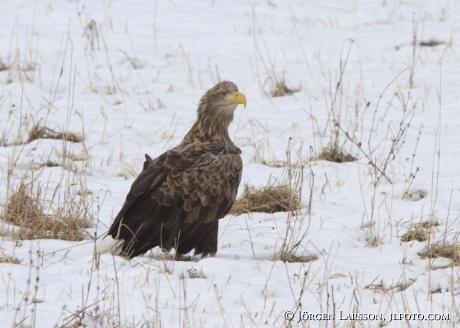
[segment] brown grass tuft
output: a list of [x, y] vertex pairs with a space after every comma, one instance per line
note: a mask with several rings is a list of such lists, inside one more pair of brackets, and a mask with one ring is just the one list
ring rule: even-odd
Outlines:
[[452, 260], [452, 265], [460, 266], [460, 243], [458, 242], [450, 243], [438, 242], [428, 246], [426, 250], [417, 254], [423, 259], [428, 258], [437, 258], [441, 257], [446, 258]]
[[41, 194], [41, 189], [39, 186], [34, 192], [32, 187], [33, 183], [26, 184], [22, 182], [14, 192], [8, 198], [5, 204], [4, 211], [3, 220], [7, 223], [17, 226], [19, 228], [14, 233], [14, 237], [21, 240], [28, 239], [57, 239], [75, 241], [85, 239], [87, 235], [84, 229], [91, 227], [91, 217], [88, 207], [83, 202], [77, 203], [74, 200], [63, 202], [62, 206], [58, 206], [47, 213], [44, 205], [46, 203]]
[[416, 280], [417, 279], [408, 279], [408, 280], [396, 283], [395, 285], [392, 285], [388, 287], [384, 284], [383, 280], [376, 284], [372, 283], [368, 285], [364, 286], [364, 289], [367, 289], [376, 291], [384, 293], [393, 292], [400, 292], [404, 291], [414, 284]]
[[0, 71], [8, 70], [9, 68], [5, 62], [3, 62], [3, 60], [0, 56]]
[[357, 158], [345, 152], [337, 146], [332, 146], [334, 147], [327, 147], [323, 148], [321, 152], [315, 159], [320, 160], [325, 160], [337, 163], [351, 162], [357, 160]]
[[405, 192], [402, 198], [404, 200], [413, 201], [417, 201], [422, 199], [426, 197], [427, 196], [427, 192], [421, 189], [415, 189], [417, 190], [407, 191]]
[[260, 189], [257, 189], [251, 186], [245, 185], [243, 194], [240, 198], [236, 200], [230, 211], [230, 214], [239, 215], [246, 213], [255, 212], [272, 213], [279, 212], [296, 211], [300, 209], [301, 205], [300, 200], [291, 187], [285, 183], [280, 185], [269, 185]]
[[27, 144], [38, 139], [57, 139], [62, 140], [79, 143], [82, 142], [82, 138], [72, 133], [66, 132], [58, 132], [47, 127], [41, 127], [35, 124], [29, 133]]
[[418, 46], [433, 47], [444, 44], [446, 42], [433, 39], [431, 39], [427, 41], [420, 41]]
[[416, 282], [416, 279], [409, 279], [408, 281], [402, 282], [397, 283], [393, 289], [397, 292], [401, 292], [406, 290]]
[[294, 254], [279, 252], [274, 258], [274, 260], [277, 260], [289, 263], [305, 263], [318, 260], [318, 257], [314, 255], [304, 256], [298, 256], [292, 255]]
[[288, 88], [283, 78], [283, 80], [282, 80], [278, 80], [276, 81], [274, 86], [270, 92], [272, 97], [281, 97], [293, 94], [294, 93], [300, 91], [300, 88]]
[[436, 220], [426, 220], [428, 221], [423, 221], [416, 224], [415, 227], [416, 228], [431, 229], [440, 225], [438, 221]]
[[191, 268], [187, 270], [188, 273], [190, 278], [193, 279], [206, 279], [206, 277], [201, 269], [199, 270], [195, 268]]
[[18, 257], [7, 255], [1, 248], [0, 250], [0, 263], [13, 264], [19, 264], [23, 261], [17, 258]]
[[416, 241], [421, 242], [428, 240], [429, 235], [432, 231], [433, 228], [439, 226], [439, 224], [437, 220], [426, 220], [428, 221], [424, 221], [413, 224], [403, 236], [399, 239], [403, 242], [408, 242], [416, 240]]
[[378, 247], [383, 244], [383, 242], [381, 238], [378, 237], [380, 236], [370, 235], [366, 240], [366, 246], [369, 247], [373, 248]]
[[400, 240], [403, 242], [408, 242], [413, 241], [415, 240], [419, 242], [423, 242], [427, 240], [428, 238], [428, 232], [424, 229], [410, 229], [402, 236], [401, 236]]

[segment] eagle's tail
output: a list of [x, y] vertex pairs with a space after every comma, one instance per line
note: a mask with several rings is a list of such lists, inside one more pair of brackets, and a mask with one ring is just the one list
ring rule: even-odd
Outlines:
[[107, 235], [97, 244], [96, 249], [96, 253], [104, 254], [106, 253], [110, 253], [113, 255], [117, 255], [121, 252], [124, 242], [124, 240], [118, 240], [109, 235]]

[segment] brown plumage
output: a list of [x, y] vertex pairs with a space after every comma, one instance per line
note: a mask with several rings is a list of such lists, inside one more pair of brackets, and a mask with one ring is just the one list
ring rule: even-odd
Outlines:
[[153, 160], [147, 154], [143, 170], [132, 185], [125, 202], [104, 239], [97, 245], [97, 251], [101, 253], [109, 252], [131, 258], [144, 253], [157, 246], [167, 249], [176, 248], [176, 254], [186, 254], [195, 248], [195, 254], [214, 256], [217, 251], [218, 221], [228, 213], [235, 200], [242, 173], [241, 151], [231, 140], [228, 134], [228, 127], [233, 119], [234, 112], [238, 104], [246, 104], [246, 99], [233, 82], [224, 81], [219, 83], [205, 93], [199, 103], [196, 121], [181, 143]]

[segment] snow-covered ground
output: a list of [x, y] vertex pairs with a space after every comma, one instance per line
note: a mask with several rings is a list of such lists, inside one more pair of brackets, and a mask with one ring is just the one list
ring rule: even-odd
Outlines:
[[[76, 242], [57, 240], [14, 241], [5, 233], [12, 227], [3, 223], [2, 252], [23, 261], [19, 264], [0, 263], [0, 326], [69, 327], [77, 322], [89, 327], [289, 327], [455, 327], [459, 319], [460, 271], [445, 258], [422, 259], [418, 253], [434, 242], [456, 243], [459, 231], [460, 179], [459, 167], [460, 1], [359, 1], [129, 0], [74, 1], [54, 0], [33, 1], [2, 0], [0, 8], [0, 205], [5, 203], [8, 191], [24, 178], [39, 176], [50, 196], [55, 189], [78, 188], [91, 204], [98, 225], [88, 230], [91, 236], [104, 234], [123, 203], [127, 191], [142, 167], [145, 152], [154, 157], [178, 143], [195, 119], [195, 109], [202, 94], [220, 80], [234, 81], [249, 100], [246, 109], [238, 107], [230, 136], [243, 151], [244, 169], [242, 183], [260, 187], [283, 174], [288, 146], [294, 173], [301, 175], [303, 210], [297, 219], [303, 223], [288, 231], [294, 243], [306, 233], [295, 253], [299, 256], [316, 256], [318, 260], [302, 263], [274, 261], [288, 230], [288, 213], [228, 216], [221, 220], [218, 257], [180, 261], [155, 258], [155, 251], [129, 261], [107, 255], [94, 262], [92, 240]], [[28, 133], [34, 124], [84, 136], [84, 144], [42, 138], [26, 144]], [[335, 139], [343, 150], [359, 158], [345, 164], [313, 159]], [[401, 237], [418, 222], [437, 221], [426, 242], [401, 242]], [[450, 320], [396, 320], [390, 314], [449, 314]], [[282, 97], [270, 97], [270, 93], [281, 80], [296, 93]], [[299, 323], [299, 312], [335, 314], [335, 320], [317, 321], [305, 314]], [[344, 320], [352, 313], [377, 314], [374, 320]], [[334, 120], [339, 121], [341, 130], [336, 140]], [[284, 319], [288, 310], [296, 314], [292, 321]], [[59, 166], [41, 167], [47, 160]]]

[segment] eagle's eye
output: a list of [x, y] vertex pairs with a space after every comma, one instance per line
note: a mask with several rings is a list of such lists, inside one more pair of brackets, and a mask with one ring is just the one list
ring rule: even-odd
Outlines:
[[226, 96], [226, 93], [225, 92], [221, 92], [220, 95], [222, 96]]

